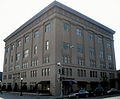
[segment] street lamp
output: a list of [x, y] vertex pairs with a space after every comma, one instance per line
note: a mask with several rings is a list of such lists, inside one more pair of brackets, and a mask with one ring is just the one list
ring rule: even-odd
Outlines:
[[23, 78], [21, 78], [21, 91], [20, 96], [23, 96], [22, 91], [22, 84]]
[[59, 77], [60, 85], [61, 89], [60, 87], [61, 91], [60, 95], [62, 98], [63, 95], [62, 88], [63, 90], [62, 86], [63, 88], [62, 83], [62, 76], [61, 78], [62, 75], [62, 66], [60, 62], [59, 63], [58, 61], [57, 66], [60, 66], [61, 68], [61, 70], [60, 68], [58, 73]]

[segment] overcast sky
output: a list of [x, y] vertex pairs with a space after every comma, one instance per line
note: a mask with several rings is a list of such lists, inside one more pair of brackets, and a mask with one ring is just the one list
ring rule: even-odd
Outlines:
[[[45, 7], [55, 0], [0, 0], [0, 71], [3, 71], [4, 52], [5, 43], [3, 41], [5, 38], [18, 28], [29, 19], [39, 12], [40, 11]], [[120, 69], [120, 0], [56, 0], [66, 5], [91, 18], [114, 30], [117, 32], [115, 34], [114, 37], [115, 52], [116, 58], [116, 65], [117, 69]]]

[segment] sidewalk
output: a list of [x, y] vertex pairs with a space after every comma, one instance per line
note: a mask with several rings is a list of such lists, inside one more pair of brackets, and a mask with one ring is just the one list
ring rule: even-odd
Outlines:
[[2, 98], [3, 99], [63, 99], [59, 97], [61, 96], [50, 96], [46, 95], [48, 96], [41, 94], [35, 93], [31, 93], [23, 92], [23, 96], [20, 96], [20, 92], [5, 92], [4, 90], [3, 94], [0, 94], [0, 99]]

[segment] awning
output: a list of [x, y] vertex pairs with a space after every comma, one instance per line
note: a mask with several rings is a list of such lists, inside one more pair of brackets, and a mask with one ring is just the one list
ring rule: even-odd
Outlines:
[[73, 81], [63, 81], [63, 84], [65, 84], [69, 86], [71, 86], [76, 83]]
[[50, 84], [50, 81], [41, 81], [39, 82], [37, 83], [39, 84]]

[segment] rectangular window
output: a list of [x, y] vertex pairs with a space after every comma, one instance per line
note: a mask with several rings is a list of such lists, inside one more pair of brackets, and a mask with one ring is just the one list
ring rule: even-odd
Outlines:
[[100, 51], [99, 53], [99, 57], [103, 59], [104, 55], [103, 57], [103, 51]]
[[102, 68], [106, 68], [106, 65], [104, 61], [100, 61], [100, 67]]
[[11, 50], [15, 49], [14, 48], [14, 44], [11, 45]]
[[49, 56], [45, 56], [47, 57], [44, 57], [44, 63], [49, 63]]
[[99, 35], [97, 39], [98, 43], [102, 43], [102, 37], [99, 37]]
[[76, 31], [76, 35], [78, 36], [82, 36], [82, 30], [77, 28]]
[[66, 51], [67, 50], [70, 48], [70, 44], [65, 42], [63, 43], [63, 47]]
[[88, 38], [89, 40], [93, 40], [93, 33], [89, 33], [88, 36]]
[[72, 69], [70, 67], [69, 71], [70, 69], [70, 76], [72, 76]]
[[82, 44], [78, 44], [77, 47], [77, 52], [79, 53], [83, 53], [83, 45]]
[[40, 34], [39, 30], [37, 30], [33, 32], [34, 38], [38, 38]]
[[82, 66], [86, 65], [85, 64], [85, 60], [78, 57], [77, 60], [78, 60], [78, 64]]
[[115, 78], [115, 74], [113, 73], [109, 73], [109, 77], [110, 79], [114, 79]]
[[68, 32], [70, 29], [70, 25], [66, 23], [64, 25], [64, 30]]
[[11, 56], [11, 62], [13, 62], [13, 56]]
[[97, 71], [90, 71], [90, 77], [97, 78]]
[[92, 67], [96, 67], [96, 61], [94, 60], [90, 60], [90, 66]]
[[63, 63], [71, 63], [71, 57], [67, 56], [63, 56]]
[[78, 74], [77, 72], [78, 76], [79, 77], [86, 77], [86, 70], [78, 69], [77, 70]]
[[94, 56], [94, 48], [89, 48], [89, 56]]
[[29, 36], [25, 36], [25, 43], [29, 42]]
[[19, 61], [20, 59], [21, 54], [19, 53], [17, 53], [16, 56], [16, 61]]
[[8, 79], [12, 79], [12, 74], [9, 74], [8, 77]]
[[49, 42], [48, 39], [45, 43], [45, 50], [49, 50]]
[[38, 49], [36, 45], [34, 47], [34, 54], [37, 54], [37, 49]]
[[17, 47], [20, 47], [22, 43], [21, 44], [21, 40], [20, 40], [18, 41], [17, 42]]
[[46, 25], [45, 26], [45, 32], [50, 32], [51, 28], [51, 24], [50, 23]]
[[23, 57], [25, 58], [29, 56], [29, 50], [27, 48], [24, 52]]
[[107, 42], [107, 48], [109, 48], [110, 50], [111, 46], [110, 42]]
[[9, 51], [9, 47], [6, 47], [5, 50], [6, 53], [10, 52]]
[[112, 56], [110, 55], [109, 54], [107, 58], [110, 62], [112, 60]]

